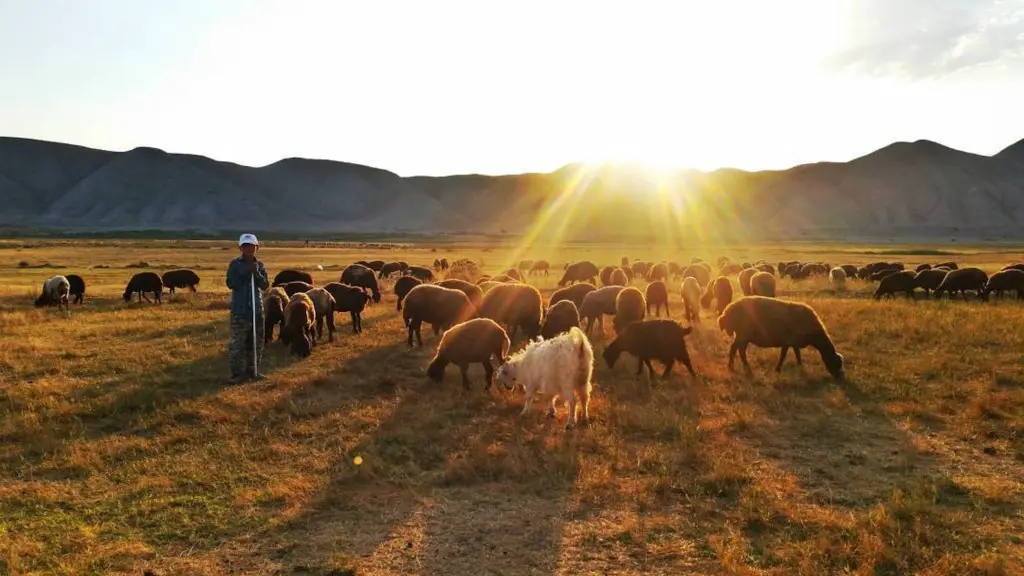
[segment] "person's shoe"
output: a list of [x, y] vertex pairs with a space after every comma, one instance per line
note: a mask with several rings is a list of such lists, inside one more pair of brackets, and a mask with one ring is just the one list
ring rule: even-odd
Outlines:
[[233, 376], [228, 379], [227, 384], [230, 385], [235, 385], [240, 384], [246, 381], [246, 379], [242, 377], [234, 376]]
[[253, 375], [250, 375], [248, 379], [255, 382], [256, 381], [261, 381], [265, 379], [265, 376], [261, 373], [257, 373]]

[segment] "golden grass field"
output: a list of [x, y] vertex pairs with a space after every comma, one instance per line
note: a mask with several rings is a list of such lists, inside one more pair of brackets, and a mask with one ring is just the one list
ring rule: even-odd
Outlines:
[[[809, 348], [802, 371], [789, 359], [781, 375], [772, 372], [778, 351], [751, 348], [752, 378], [726, 370], [727, 341], [707, 310], [688, 344], [700, 381], [693, 381], [678, 365], [670, 382], [637, 379], [630, 355], [610, 371], [598, 357], [591, 425], [566, 433], [562, 409], [556, 422], [544, 418], [539, 405], [527, 419], [518, 417], [522, 398], [502, 390], [484, 391], [481, 367], [471, 369], [475, 387], [467, 394], [450, 366], [443, 386], [428, 382], [423, 372], [438, 341], [425, 329], [425, 348], [409, 350], [393, 293], [366, 310], [362, 335], [352, 335], [347, 314], [339, 315], [336, 342], [319, 344], [310, 358], [298, 362], [277, 344], [267, 348], [263, 382], [226, 387], [227, 299], [224, 270], [237, 251], [231, 242], [62, 241], [0, 241], [0, 574], [300, 574], [305, 575], [484, 574], [1021, 574], [1024, 569], [1024, 305], [1016, 302], [871, 301], [872, 285], [856, 282], [839, 294], [822, 281], [780, 282], [780, 296], [815, 306], [847, 361], [847, 382], [835, 383]], [[881, 248], [820, 245], [706, 249], [677, 252], [639, 247], [535, 248], [523, 256], [551, 260], [554, 271], [540, 286], [547, 297], [566, 259], [616, 263], [620, 257], [689, 261], [690, 256], [824, 260], [837, 264], [896, 259], [911, 264], [951, 259], [993, 271], [1024, 258], [1018, 248], [957, 247], [957, 255], [872, 254]], [[271, 275], [286, 267], [338, 266], [314, 274], [317, 284], [337, 279], [342, 266], [364, 257], [428, 264], [436, 257], [483, 259], [485, 272], [498, 272], [514, 255], [504, 246], [311, 247], [269, 244], [259, 252]], [[121, 302], [122, 288], [141, 260], [160, 273], [165, 266], [194, 267], [202, 277], [199, 293], [154, 305]], [[66, 313], [31, 306], [43, 280], [56, 273], [81, 273], [89, 284], [84, 304]], [[672, 317], [682, 318], [677, 286], [672, 286]]]

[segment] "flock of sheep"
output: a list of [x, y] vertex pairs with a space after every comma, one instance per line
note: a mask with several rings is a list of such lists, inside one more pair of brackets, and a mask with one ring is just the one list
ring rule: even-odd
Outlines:
[[[645, 367], [654, 378], [653, 359], [665, 365], [661, 378], [667, 378], [678, 361], [696, 378], [684, 339], [700, 321], [701, 309], [715, 308], [719, 328], [732, 338], [728, 366], [732, 371], [737, 353], [748, 374], [747, 346], [781, 349], [776, 369], [780, 371], [790, 348], [801, 364], [801, 348], [816, 348], [828, 372], [839, 381], [844, 377], [844, 363], [816, 312], [807, 304], [776, 299], [776, 277], [826, 277], [837, 290], [851, 278], [880, 282], [873, 298], [905, 293], [912, 299], [917, 288], [935, 296], [974, 293], [983, 300], [1013, 289], [1018, 300], [1024, 298], [1024, 264], [1013, 264], [990, 276], [978, 268], [960, 268], [953, 262], [922, 264], [911, 272], [901, 263], [879, 262], [863, 266], [832, 266], [823, 262], [736, 263], [722, 256], [715, 267], [696, 257], [685, 267], [673, 262], [647, 263], [623, 258], [620, 265], [599, 267], [588, 260], [566, 264], [557, 288], [545, 305], [539, 289], [523, 281], [525, 276], [549, 274], [550, 264], [543, 260], [523, 262], [499, 275], [487, 276], [470, 260], [435, 259], [433, 267], [411, 266], [404, 262], [361, 261], [344, 268], [339, 281], [317, 287], [309, 273], [297, 270], [281, 270], [264, 295], [264, 339], [269, 345], [278, 326], [278, 339], [300, 357], [309, 356], [327, 323], [327, 340], [333, 341], [335, 312], [350, 313], [353, 332], [362, 332], [361, 314], [370, 300], [381, 302], [380, 281], [396, 276], [393, 287], [410, 346], [423, 346], [421, 326], [428, 323], [440, 338], [426, 376], [440, 382], [449, 363], [459, 367], [464, 387], [470, 387], [467, 368], [476, 362], [484, 366], [487, 389], [496, 377], [506, 389], [521, 385], [526, 392], [525, 414], [535, 393], [550, 401], [549, 415], [554, 416], [558, 399], [569, 407], [567, 429], [574, 426], [579, 399], [582, 423], [587, 421], [594, 357], [591, 340], [595, 323], [604, 330], [604, 316], [611, 316], [614, 339], [606, 345], [601, 355], [611, 369], [623, 352], [637, 357], [639, 376]], [[123, 300], [160, 298], [163, 288], [196, 290], [200, 277], [191, 270], [171, 270], [160, 276], [152, 272], [135, 273], [125, 288]], [[86, 288], [83, 279], [75, 274], [48, 278], [35, 304], [67, 307], [71, 296], [80, 304]], [[660, 316], [662, 307], [669, 316], [669, 282], [678, 282], [687, 326]], [[520, 331], [528, 340], [524, 348], [510, 355], [513, 340]], [[732, 276], [736, 279], [743, 296], [734, 300]], [[647, 282], [643, 291], [631, 284], [639, 278]]]

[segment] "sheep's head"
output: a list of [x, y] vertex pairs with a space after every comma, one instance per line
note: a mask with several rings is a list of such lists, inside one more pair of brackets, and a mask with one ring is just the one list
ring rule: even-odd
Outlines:
[[621, 353], [620, 347], [617, 338], [607, 346], [602, 353], [602, 355], [609, 369], [613, 369]]
[[438, 356], [432, 360], [427, 369], [427, 376], [432, 380], [436, 382], [440, 382], [442, 381], [447, 362]]
[[511, 363], [507, 362], [499, 366], [495, 373], [495, 377], [500, 384], [507, 390], [512, 390], [518, 382], [517, 373], [517, 366]]
[[35, 307], [42, 307], [49, 303], [49, 299], [46, 293], [42, 293], [34, 302]]
[[130, 302], [132, 297], [132, 292], [130, 291], [125, 291], [124, 295], [123, 293], [123, 298], [124, 302]]
[[845, 377], [844, 368], [844, 359], [842, 355], [837, 352], [833, 355], [828, 355], [828, 357], [823, 357], [823, 360], [828, 371], [837, 381], [843, 381]]
[[290, 338], [291, 344], [291, 352], [302, 358], [310, 356], [312, 348], [312, 341], [308, 335], [304, 334], [293, 339]]

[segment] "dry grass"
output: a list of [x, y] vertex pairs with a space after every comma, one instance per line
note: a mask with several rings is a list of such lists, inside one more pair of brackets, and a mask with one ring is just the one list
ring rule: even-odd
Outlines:
[[[790, 362], [780, 376], [772, 372], [776, 351], [752, 351], [753, 378], [730, 374], [725, 367], [727, 344], [708, 317], [688, 341], [700, 382], [678, 374], [669, 382], [636, 380], [632, 357], [612, 371], [598, 365], [592, 425], [568, 434], [538, 413], [520, 420], [518, 395], [482, 391], [482, 370], [470, 372], [479, 386], [465, 394], [452, 367], [443, 386], [429, 383], [423, 374], [434, 340], [423, 350], [407, 350], [392, 294], [366, 312], [363, 335], [352, 335], [347, 318], [339, 317], [339, 338], [298, 362], [274, 345], [266, 357], [266, 382], [225, 387], [227, 315], [222, 275], [234, 249], [226, 243], [4, 242], [0, 255], [0, 573], [23, 574], [245, 574], [887, 574], [1016, 574], [1024, 570], [1024, 307], [1016, 303], [870, 302], [861, 283], [838, 295], [819, 282], [780, 283], [781, 295], [815, 305], [848, 361], [849, 383], [832, 383], [813, 350], [806, 353], [803, 371]], [[341, 265], [366, 256], [429, 263], [436, 256], [483, 258], [487, 271], [501, 270], [510, 257], [505, 247], [448, 246], [436, 253], [420, 246], [391, 251], [294, 247], [267, 248], [260, 254], [270, 269]], [[119, 293], [137, 263], [200, 267], [200, 293], [157, 306], [123, 304]], [[701, 251], [704, 257], [822, 258], [854, 263], [883, 258], [931, 262], [948, 256], [874, 256], [865, 247], [780, 247]], [[31, 296], [47, 276], [58, 273], [81, 272], [89, 284], [85, 305], [65, 314], [31, 308]], [[569, 246], [530, 253], [557, 263], [584, 256], [599, 262], [619, 261], [622, 251]], [[952, 258], [992, 269], [1020, 258], [1018, 253], [978, 249]], [[337, 269], [314, 273], [318, 282], [337, 279]], [[673, 317], [683, 313], [676, 288], [672, 290]], [[669, 257], [636, 247], [629, 256]]]

